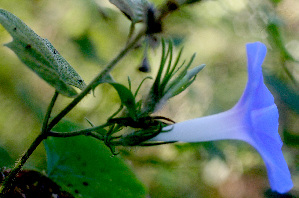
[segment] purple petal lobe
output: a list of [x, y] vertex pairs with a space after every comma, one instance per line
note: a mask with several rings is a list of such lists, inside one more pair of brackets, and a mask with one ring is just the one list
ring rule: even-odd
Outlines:
[[266, 46], [260, 42], [246, 44], [248, 63], [248, 81], [242, 97], [234, 108], [244, 109], [245, 113], [244, 119], [245, 118], [250, 127], [249, 138], [242, 140], [246, 141], [256, 148], [262, 157], [266, 165], [271, 188], [276, 191], [282, 193], [289, 191], [293, 186], [290, 173], [281, 150], [282, 142], [278, 132], [278, 111], [271, 93], [263, 82], [262, 67], [263, 61], [266, 55]]

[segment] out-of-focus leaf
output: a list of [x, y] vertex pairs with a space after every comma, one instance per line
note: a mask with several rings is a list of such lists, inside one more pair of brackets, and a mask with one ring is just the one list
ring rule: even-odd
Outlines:
[[0, 9], [0, 22], [5, 29], [10, 33], [13, 38], [13, 41], [5, 45], [14, 51], [19, 58], [24, 63], [38, 75], [57, 90], [60, 93], [69, 97], [74, 97], [77, 93], [70, 85], [76, 86], [80, 89], [82, 89], [86, 86], [82, 78], [78, 74], [70, 65], [59, 53], [47, 39], [44, 39], [39, 36], [16, 16], [6, 10]]
[[180, 46], [184, 41], [185, 37], [180, 35], [173, 35], [172, 34], [171, 39], [173, 42], [174, 46]]
[[266, 83], [270, 85], [278, 95], [281, 100], [285, 104], [292, 110], [298, 114], [299, 114], [299, 93], [294, 90], [293, 90], [283, 82], [274, 76], [265, 73], [265, 75], [264, 75]]
[[199, 142], [201, 143], [183, 144], [174, 144], [175, 148], [181, 153], [182, 152], [190, 152], [190, 150], [196, 151], [197, 152], [199, 148], [202, 148], [207, 152], [208, 156], [209, 159], [216, 158], [218, 158], [226, 162], [226, 157], [224, 153], [217, 142]]
[[295, 133], [297, 132], [293, 131], [295, 132], [289, 131], [285, 129], [283, 132], [283, 139], [284, 137], [283, 141], [286, 145], [290, 146], [299, 147], [299, 135]]
[[289, 193], [281, 194], [277, 192], [273, 191], [270, 189], [268, 190], [264, 193], [265, 198], [296, 198], [296, 197]]
[[[111, 157], [111, 152], [103, 143], [90, 137], [80, 136], [67, 138], [49, 138], [44, 142], [47, 154], [48, 168], [47, 172], [50, 178], [56, 182], [65, 190], [72, 193], [76, 197], [94, 198], [95, 197], [131, 198], [146, 197], [146, 191], [144, 186], [136, 177], [119, 156]], [[78, 128], [71, 123], [62, 123], [55, 128], [56, 131], [67, 131]]]
[[209, 158], [212, 158], [217, 157], [222, 160], [225, 161], [226, 161], [226, 157], [223, 151], [218, 147], [217, 142], [215, 145], [215, 142], [203, 142], [202, 145], [207, 152], [208, 152], [209, 156]]
[[97, 51], [97, 50], [94, 44], [90, 38], [87, 32], [85, 33], [79, 37], [78, 38], [74, 38], [73, 40], [77, 45], [79, 49], [84, 56], [86, 58], [96, 62], [96, 63], [100, 63], [104, 62], [99, 58]]
[[281, 54], [285, 59], [290, 60], [294, 60], [294, 59], [290, 53], [288, 51], [285, 46], [285, 45], [281, 30], [282, 22], [281, 20], [276, 17], [273, 17], [269, 16], [269, 20], [266, 29], [269, 36], [268, 38], [272, 45], [278, 48]]
[[123, 104], [126, 108], [127, 107], [129, 114], [133, 119], [136, 118], [136, 105], [135, 98], [131, 91], [129, 89], [122, 85], [118, 83], [108, 83], [113, 86], [118, 93], [119, 96], [121, 100], [122, 106]]
[[270, 0], [275, 4], [277, 4], [281, 2], [281, 0]]
[[6, 150], [0, 147], [0, 160], [1, 158], [0, 163], [0, 168], [3, 167], [5, 167], [13, 165], [13, 161]]

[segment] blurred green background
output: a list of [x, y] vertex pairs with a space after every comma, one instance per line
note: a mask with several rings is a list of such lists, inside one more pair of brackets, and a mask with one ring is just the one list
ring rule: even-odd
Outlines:
[[[299, 0], [270, 1], [250, 0], [225, 0], [207, 1], [209, 0], [183, 7], [170, 15], [163, 22], [163, 32], [160, 36], [173, 40], [176, 45], [176, 52], [184, 45], [183, 59], [189, 59], [193, 53], [197, 54], [192, 66], [203, 64], [207, 65], [189, 89], [171, 100], [157, 114], [171, 118], [177, 122], [224, 111], [232, 107], [242, 94], [247, 78], [245, 44], [249, 42], [260, 41], [267, 45], [268, 51], [264, 66], [265, 81], [274, 96], [280, 112], [280, 134], [284, 142], [283, 152], [290, 169], [295, 187], [291, 192], [298, 195], [299, 185], [298, 131], [299, 127], [298, 115], [299, 109], [298, 85], [299, 73], [298, 61], [299, 57]], [[256, 151], [246, 143], [234, 141], [221, 141], [193, 144], [174, 144], [147, 148], [143, 147], [119, 148], [120, 154], [132, 168], [140, 179], [147, 186], [150, 197], [217, 197], [222, 198], [263, 197], [263, 192], [269, 188], [266, 170], [262, 160]], [[130, 24], [129, 20], [107, 0], [25, 0], [0, 1], [0, 7], [11, 12], [20, 18], [40, 36], [49, 40], [66, 60], [74, 67], [87, 83], [115, 56], [126, 42]], [[7, 166], [16, 160], [29, 146], [39, 132], [41, 125], [41, 119], [54, 92], [53, 88], [44, 82], [20, 62], [14, 53], [3, 45], [12, 39], [4, 28], [0, 26], [0, 147], [7, 151], [11, 159], [1, 160], [0, 165]], [[86, 117], [95, 124], [102, 124], [118, 107], [119, 99], [115, 91], [106, 84], [96, 89], [94, 98], [90, 93], [66, 118], [87, 127]], [[149, 75], [154, 76], [159, 66], [161, 47], [150, 50], [149, 57], [152, 72], [148, 74], [139, 72], [137, 68], [142, 63], [143, 47], [142, 43], [123, 60], [113, 72], [114, 79], [125, 84], [129, 75], [132, 81], [132, 86], [135, 90], [142, 79]], [[46, 166], [46, 158], [43, 144], [38, 149], [26, 164], [27, 168], [44, 170]], [[59, 112], [71, 100], [67, 98], [60, 97], [54, 112]], [[150, 85], [148, 80], [141, 92], [146, 93]], [[159, 6], [162, 0], [150, 1]]]

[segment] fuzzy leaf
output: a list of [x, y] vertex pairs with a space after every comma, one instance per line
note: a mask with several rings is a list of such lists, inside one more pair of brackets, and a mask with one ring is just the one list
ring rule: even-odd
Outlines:
[[78, 93], [70, 85], [83, 89], [86, 86], [83, 80], [78, 74], [71, 66], [59, 53], [47, 39], [44, 39], [39, 36], [23, 22], [17, 17], [11, 13], [5, 10], [0, 9], [0, 22], [5, 29], [10, 33], [13, 38], [13, 41], [5, 45], [15, 52], [19, 59], [44, 80], [52, 86], [59, 92], [64, 95], [69, 97], [73, 97]]

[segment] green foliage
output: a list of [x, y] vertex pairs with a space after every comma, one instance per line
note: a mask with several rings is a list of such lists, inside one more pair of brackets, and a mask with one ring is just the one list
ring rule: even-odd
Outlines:
[[[146, 191], [144, 187], [141, 183], [127, 166], [122, 159], [118, 156], [111, 157], [111, 153], [105, 145], [97, 140], [90, 137], [78, 136], [65, 139], [66, 138], [49, 138], [45, 141], [45, 145], [47, 153], [47, 159], [48, 167], [47, 172], [49, 177], [62, 186], [63, 189], [70, 192], [77, 197], [112, 197], [131, 198], [146, 197]], [[65, 122], [54, 129], [57, 131], [68, 131], [78, 127], [69, 122]]]
[[281, 2], [283, 0], [270, 0], [275, 4], [277, 4]]
[[49, 41], [40, 37], [31, 29], [17, 17], [6, 10], [0, 9], [0, 22], [5, 29], [10, 33], [13, 38], [13, 41], [5, 45], [13, 50], [23, 63], [25, 64], [44, 80], [56, 89], [60, 93], [66, 96], [70, 97], [74, 97], [77, 93], [70, 85], [76, 86], [80, 89], [82, 89], [86, 86], [83, 80], [79, 75], [70, 65], [59, 53]]
[[85, 58], [93, 61], [97, 63], [103, 63], [103, 61], [98, 55], [98, 51], [94, 43], [91, 39], [89, 34], [87, 33], [89, 32], [84, 32], [83, 34], [76, 38], [74, 38], [72, 39], [74, 43], [76, 43], [81, 53]]
[[282, 57], [286, 59], [293, 60], [292, 56], [289, 53], [285, 47], [284, 41], [281, 30], [282, 22], [278, 18], [269, 16], [269, 21], [267, 25], [267, 32], [269, 36], [269, 41], [270, 39], [271, 44], [279, 49], [280, 52]]
[[[288, 38], [296, 33], [296, 15], [289, 15], [289, 7], [299, 7], [295, 3], [286, 4], [279, 0], [271, 0], [279, 10], [283, 22], [271, 17], [263, 10], [262, 17], [268, 16], [269, 21], [264, 18], [265, 26], [259, 26], [255, 20], [259, 9], [265, 2], [246, 1], [235, 3], [208, 1], [200, 5], [180, 7], [179, 12], [167, 16], [163, 22], [163, 35], [173, 39], [175, 46], [188, 42], [188, 49], [196, 50], [202, 60], [207, 61], [209, 67], [202, 81], [189, 91], [188, 96], [184, 98], [183, 105], [179, 102], [171, 103], [162, 111], [166, 116], [176, 120], [218, 112], [227, 108], [234, 103], [241, 92], [236, 86], [245, 82], [238, 75], [244, 71], [240, 68], [244, 63], [240, 57], [239, 47], [250, 40], [267, 40], [271, 43], [273, 56], [268, 56], [269, 61], [276, 60], [278, 52], [281, 59], [292, 61], [296, 58], [296, 51], [292, 51], [292, 44], [297, 40]], [[128, 178], [124, 175], [127, 170], [118, 156], [110, 158], [111, 152], [99, 140], [106, 140], [108, 129], [98, 127], [94, 132], [102, 136], [97, 140], [88, 137], [50, 138], [45, 143], [48, 154], [48, 172], [53, 179], [76, 196], [89, 197], [125, 197], [123, 193], [128, 185], [129, 193], [134, 192], [131, 197], [145, 197], [145, 190], [130, 172]], [[43, 24], [47, 15], [47, 24], [60, 37], [75, 41], [79, 50], [71, 49], [68, 53], [80, 53], [91, 61], [86, 64], [87, 76], [95, 75], [91, 64], [102, 64], [112, 57], [128, 36], [123, 34], [128, 30], [125, 17], [118, 17], [106, 3], [81, 0], [75, 4], [56, 1], [49, 3], [39, 3], [29, 4], [24, 1], [1, 1], [1, 7], [19, 13], [25, 10], [27, 17], [34, 19], [31, 23]], [[240, 186], [224, 183], [208, 186], [205, 177], [194, 177], [194, 175], [202, 175], [206, 170], [207, 158], [221, 157], [236, 160], [234, 144], [217, 144], [209, 142], [200, 144], [176, 144], [172, 147], [163, 147], [163, 152], [158, 148], [133, 150], [134, 154], [129, 154], [131, 150], [121, 150], [122, 154], [127, 153], [129, 158], [134, 162], [134, 167], [150, 188], [150, 197], [168, 197], [221, 197], [228, 192], [224, 189], [236, 189]], [[173, 55], [164, 42], [163, 63], [146, 103], [143, 96], [138, 102], [128, 91], [133, 89], [119, 86], [115, 88], [120, 97], [122, 106], [111, 118], [118, 114], [125, 107], [125, 117], [118, 117], [114, 127], [116, 132], [111, 140], [111, 147], [116, 140], [129, 145], [139, 145], [140, 141], [159, 132], [159, 123], [152, 128], [134, 128], [135, 124], [148, 127], [153, 118], [150, 114], [158, 108], [171, 97], [177, 95], [191, 84], [203, 66], [184, 70], [185, 61], [181, 64], [170, 60]], [[22, 32], [15, 36], [13, 43], [16, 53], [24, 63], [64, 95], [73, 96], [77, 94], [70, 85], [79, 87], [76, 80], [66, 79], [71, 72], [57, 69], [61, 63], [71, 67], [52, 52], [57, 51], [48, 40], [41, 38], [21, 22], [19, 26], [29, 32], [29, 37]], [[1, 99], [1, 141], [11, 141], [11, 136], [17, 140], [12, 143], [15, 149], [8, 152], [18, 156], [20, 149], [25, 149], [21, 145], [27, 145], [28, 131], [32, 130], [31, 123], [25, 123], [27, 131], [14, 127], [23, 121], [14, 118], [28, 117], [28, 109], [33, 110], [38, 107], [36, 101], [43, 102], [42, 98], [35, 97], [25, 100], [15, 92], [21, 90], [26, 83], [21, 80], [11, 79], [10, 74], [18, 72], [12, 67], [5, 67], [5, 65], [15, 65], [14, 59], [2, 59], [0, 96], [6, 100]], [[264, 77], [279, 97], [279, 104], [283, 112], [280, 116], [280, 126], [283, 132], [285, 147], [298, 145], [295, 122], [298, 115], [298, 94], [279, 75]], [[84, 105], [71, 114], [79, 121], [86, 114], [96, 125], [90, 124], [94, 128], [108, 116], [98, 112], [110, 112], [111, 105], [107, 105], [105, 94], [103, 98], [96, 98], [91, 111], [85, 109]], [[109, 0], [117, 7], [134, 23], [143, 22], [146, 16], [140, 12], [147, 7], [142, 5], [143, 0]], [[236, 174], [241, 175], [260, 166], [259, 162], [248, 152], [240, 155], [241, 162], [232, 168], [232, 174], [225, 179], [229, 182]], [[130, 59], [128, 65], [112, 72], [116, 79], [130, 75], [134, 81], [139, 77], [143, 78], [142, 74], [132, 75], [134, 68], [128, 67], [137, 59]], [[0, 148], [0, 165], [5, 166], [11, 162], [7, 152]], [[294, 160], [295, 150], [290, 150], [287, 155], [291, 169], [295, 170], [298, 161]], [[13, 30], [10, 22], [4, 26], [8, 20], [0, 8], [0, 23], [9, 31]], [[6, 92], [18, 98], [24, 108], [14, 108]], [[68, 128], [62, 124], [56, 131], [70, 132], [79, 128], [68, 122]], [[116, 83], [109, 74], [104, 76], [92, 88], [102, 83]], [[275, 74], [284, 74], [278, 65], [266, 63], [270, 69], [277, 69]], [[238, 183], [248, 183], [253, 179], [247, 176], [238, 178]], [[182, 0], [177, 2], [182, 5], [197, 2], [201, 0]], [[42, 49], [33, 46], [36, 39], [42, 42]], [[6, 116], [7, 109], [13, 109], [16, 115]], [[130, 127], [126, 134], [120, 137], [120, 125], [122, 130]], [[132, 120], [134, 107], [136, 102], [137, 119]], [[73, 62], [82, 62], [82, 56], [75, 56]], [[152, 0], [157, 5], [164, 5], [162, 0]], [[172, 1], [163, 1], [169, 5], [174, 5]], [[138, 27], [131, 32], [131, 39]], [[97, 17], [99, 9], [103, 17]], [[248, 188], [246, 192], [257, 191]], [[290, 73], [295, 74], [295, 66]], [[8, 78], [12, 83], [8, 87]], [[153, 14], [160, 15], [159, 10]], [[298, 178], [294, 171], [293, 177]], [[155, 71], [155, 65], [150, 66]], [[32, 127], [38, 130], [40, 126]], [[4, 133], [12, 135], [5, 137]], [[214, 176], [219, 176], [216, 170]], [[40, 55], [45, 52], [47, 56]], [[161, 94], [157, 98], [155, 94]], [[31, 135], [35, 135], [33, 130]]]
[[200, 65], [186, 72], [188, 73], [185, 74], [183, 73], [175, 80], [179, 82], [174, 84], [174, 83], [170, 85], [169, 89], [169, 93], [171, 95], [167, 97], [172, 97], [181, 93], [182, 92], [192, 84], [195, 79], [196, 75], [206, 66], [204, 65]]
[[299, 96], [298, 91], [297, 91], [293, 89], [285, 83], [277, 78], [276, 76], [267, 74], [265, 76], [265, 80], [274, 90], [279, 97], [279, 98], [286, 106], [297, 114], [299, 114]]
[[168, 48], [166, 53], [166, 45], [164, 41], [162, 41], [162, 54], [160, 66], [154, 83], [150, 91], [148, 98], [145, 105], [146, 106], [146, 111], [150, 112], [154, 112], [168, 100], [173, 97], [179, 94], [192, 84], [195, 79], [196, 75], [206, 66], [202, 65], [196, 67], [189, 71], [188, 71], [195, 57], [195, 53], [191, 58], [189, 62], [185, 66], [185, 61], [179, 65], [180, 58], [182, 53], [183, 48], [179, 52], [174, 63], [173, 62], [173, 46], [172, 42], [169, 42]]
[[135, 98], [131, 91], [123, 85], [118, 83], [108, 83], [113, 86], [118, 93], [119, 96], [121, 100], [121, 104], [125, 106], [127, 109], [130, 117], [134, 119], [136, 118], [136, 114], [137, 110], [136, 109], [136, 105]]

